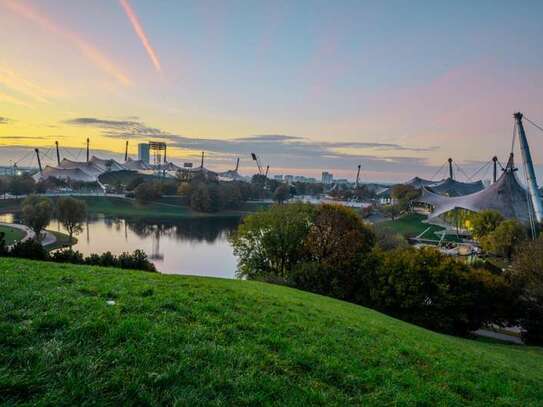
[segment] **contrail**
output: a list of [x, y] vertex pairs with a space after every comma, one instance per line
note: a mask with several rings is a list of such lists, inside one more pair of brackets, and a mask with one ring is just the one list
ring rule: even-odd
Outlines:
[[92, 45], [75, 33], [69, 31], [61, 27], [51, 20], [46, 16], [41, 14], [31, 6], [20, 1], [8, 0], [2, 0], [2, 3], [13, 12], [35, 23], [46, 30], [61, 36], [74, 45], [90, 60], [98, 67], [102, 70], [115, 78], [124, 85], [129, 85], [132, 83], [125, 74], [112, 62]]
[[130, 21], [135, 32], [141, 41], [143, 46], [157, 71], [158, 72], [162, 71], [161, 70], [160, 62], [145, 33], [141, 24], [134, 10], [129, 3], [128, 0], [119, 0], [121, 5]]

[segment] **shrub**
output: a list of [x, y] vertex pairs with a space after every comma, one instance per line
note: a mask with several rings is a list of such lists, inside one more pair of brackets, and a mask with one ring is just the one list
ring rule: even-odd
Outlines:
[[13, 257], [23, 258], [35, 260], [46, 260], [49, 258], [48, 253], [43, 247], [40, 242], [33, 239], [27, 239], [27, 240], [19, 242], [12, 246], [8, 254]]
[[510, 286], [505, 278], [483, 269], [474, 269], [431, 248], [418, 249], [408, 248], [381, 253], [379, 265], [368, 278], [369, 290], [369, 300], [367, 304], [396, 317], [431, 329], [452, 334], [465, 335], [489, 322], [497, 323], [507, 320], [510, 315], [505, 310], [510, 309], [509, 304], [514, 296]]
[[64, 263], [79, 264], [84, 264], [85, 262], [83, 254], [81, 252], [70, 249], [64, 249], [58, 250], [50, 254], [50, 260], [56, 262]]
[[134, 195], [137, 202], [142, 204], [146, 204], [150, 202], [158, 200], [161, 196], [161, 190], [160, 185], [154, 182], [143, 182], [136, 187], [134, 191]]

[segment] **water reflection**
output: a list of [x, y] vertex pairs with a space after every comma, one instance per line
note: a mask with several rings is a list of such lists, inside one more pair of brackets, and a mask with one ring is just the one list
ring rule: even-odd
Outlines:
[[[185, 274], [229, 278], [233, 278], [236, 267], [236, 261], [227, 237], [239, 225], [239, 219], [233, 218], [192, 218], [188, 219], [151, 221], [142, 219], [138, 220], [106, 217], [99, 215], [89, 218], [83, 228], [83, 232], [77, 236], [79, 242], [73, 247], [86, 255], [108, 251], [116, 254], [137, 249], [141, 249], [145, 251], [160, 272], [171, 274]], [[53, 221], [48, 229], [65, 232], [64, 228], [57, 221]], [[10, 215], [0, 216], [0, 221], [10, 222], [18, 219]]]

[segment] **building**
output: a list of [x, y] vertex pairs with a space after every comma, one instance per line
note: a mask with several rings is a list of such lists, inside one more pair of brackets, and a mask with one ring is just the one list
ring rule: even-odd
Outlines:
[[275, 180], [279, 182], [282, 182], [283, 180], [283, 175], [275, 175], [274, 177], [274, 181]]
[[138, 145], [138, 160], [142, 161], [143, 163], [148, 164], [150, 163], [150, 145], [147, 143], [141, 143], [139, 144]]
[[333, 174], [326, 171], [323, 171], [322, 174], [322, 179], [321, 179], [323, 184], [328, 185], [333, 183]]
[[292, 175], [285, 175], [284, 178], [283, 178], [286, 183], [291, 184], [293, 182], [294, 178], [294, 176]]

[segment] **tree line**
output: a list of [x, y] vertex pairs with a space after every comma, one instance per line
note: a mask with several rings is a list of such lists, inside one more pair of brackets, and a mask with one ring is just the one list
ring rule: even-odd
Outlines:
[[[442, 332], [465, 336], [487, 324], [506, 325], [522, 324], [524, 340], [528, 343], [543, 343], [543, 281], [543, 239], [519, 246], [514, 253], [514, 267], [504, 270], [482, 260], [470, 266], [431, 248], [417, 249], [407, 246], [404, 240], [383, 229], [375, 229], [365, 223], [352, 209], [334, 205], [289, 204], [274, 206], [268, 210], [247, 216], [231, 238], [235, 254], [238, 258], [238, 277], [274, 282], [348, 301], [372, 308], [412, 323]], [[535, 250], [542, 254], [535, 257], [529, 254]]]

